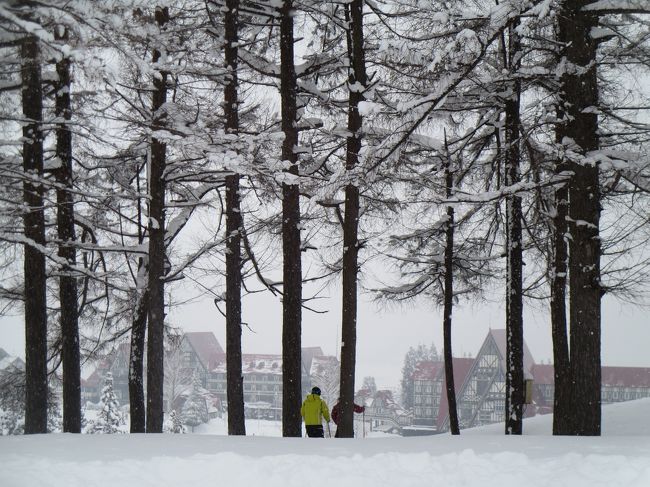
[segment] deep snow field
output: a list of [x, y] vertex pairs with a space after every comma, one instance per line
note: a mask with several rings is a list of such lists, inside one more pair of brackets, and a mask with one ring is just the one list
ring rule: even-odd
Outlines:
[[650, 398], [603, 407], [603, 437], [551, 437], [551, 416], [531, 418], [524, 423], [525, 434], [520, 437], [504, 437], [502, 424], [462, 431], [459, 437], [444, 435], [410, 438], [369, 433], [366, 438], [344, 439], [281, 438], [279, 423], [253, 420], [247, 422], [247, 437], [227, 437], [224, 419], [218, 419], [197, 428], [195, 434], [175, 435], [78, 435], [64, 434], [0, 437], [0, 487], [7, 487], [139, 487], [148, 486], [291, 487], [295, 486], [362, 487], [368, 486], [417, 487], [650, 487]]

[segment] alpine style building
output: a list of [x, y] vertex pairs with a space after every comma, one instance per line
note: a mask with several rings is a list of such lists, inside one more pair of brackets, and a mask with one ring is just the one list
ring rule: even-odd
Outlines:
[[[189, 332], [171, 339], [168, 345], [165, 358], [164, 403], [165, 411], [180, 410], [196, 379], [200, 383], [211, 413], [215, 415], [226, 406], [226, 358], [225, 353], [213, 332]], [[242, 368], [246, 417], [251, 418], [280, 419], [282, 403], [282, 354], [242, 354]], [[121, 405], [128, 404], [128, 367], [129, 347], [126, 343], [119, 346], [97, 363], [95, 369], [82, 383], [82, 396], [84, 401], [99, 402], [104, 377], [109, 371], [114, 377], [114, 390]], [[325, 355], [320, 347], [304, 347], [302, 351], [302, 388], [304, 396], [316, 384], [322, 389], [324, 398], [332, 405], [338, 396], [339, 362], [335, 357]]]
[[[505, 401], [505, 374], [506, 336], [504, 328], [489, 331], [475, 359], [454, 358], [454, 378], [460, 427], [467, 428], [504, 421]], [[403, 429], [405, 434], [433, 434], [449, 431], [448, 407], [446, 398], [444, 364], [440, 362], [423, 361], [419, 363], [412, 377], [414, 384], [414, 405], [412, 427]], [[604, 366], [602, 370], [602, 404], [650, 397], [650, 368]], [[524, 370], [527, 389], [524, 417], [552, 413], [553, 406], [554, 372], [552, 364], [535, 364], [528, 347], [524, 344]]]

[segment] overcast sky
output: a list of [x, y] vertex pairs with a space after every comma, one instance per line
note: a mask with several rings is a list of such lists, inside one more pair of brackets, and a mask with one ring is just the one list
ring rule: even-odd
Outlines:
[[[380, 388], [398, 387], [404, 356], [410, 346], [434, 343], [442, 351], [442, 323], [440, 310], [427, 308], [422, 302], [413, 303], [407, 307], [382, 310], [362, 296], [358, 323], [357, 362], [357, 386], [367, 376], [374, 376]], [[650, 367], [650, 325], [649, 310], [621, 304], [607, 297], [603, 302], [603, 332], [602, 355], [604, 365]], [[281, 353], [281, 306], [276, 297], [261, 294], [244, 298], [244, 319], [251, 327], [243, 332], [243, 353]], [[464, 305], [456, 307], [453, 317], [453, 348], [455, 356], [475, 356], [490, 328], [504, 328], [504, 306], [483, 304], [474, 306]], [[325, 314], [303, 313], [303, 346], [320, 346], [326, 354], [338, 354], [340, 330], [340, 290], [334, 288], [335, 297], [320, 301], [320, 308], [333, 310]], [[206, 298], [173, 310], [168, 318], [171, 323], [181, 326], [188, 331], [213, 331], [225, 349], [225, 319], [218, 313], [211, 298]], [[528, 305], [525, 320], [525, 339], [536, 362], [546, 362], [552, 357], [550, 323], [547, 315], [540, 309], [532, 309]], [[24, 357], [24, 335], [22, 317], [0, 317], [0, 346], [12, 354]]]

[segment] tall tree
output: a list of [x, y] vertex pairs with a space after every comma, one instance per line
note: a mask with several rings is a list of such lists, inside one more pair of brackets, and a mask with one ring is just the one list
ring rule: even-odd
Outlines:
[[33, 34], [26, 34], [21, 43], [22, 108], [25, 122], [23, 126], [23, 169], [24, 173], [23, 192], [24, 209], [23, 218], [25, 242], [24, 247], [24, 296], [26, 360], [25, 434], [47, 433], [47, 340], [46, 277], [45, 258], [42, 251], [45, 244], [44, 196], [43, 173], [43, 100], [41, 66], [41, 51], [38, 37]]
[[601, 365], [600, 352], [601, 328], [600, 237], [599, 232], [600, 204], [599, 163], [587, 160], [588, 153], [599, 149], [598, 114], [591, 108], [599, 105], [596, 61], [597, 41], [591, 36], [598, 23], [597, 15], [582, 9], [590, 2], [586, 0], [569, 1], [563, 0], [558, 16], [558, 39], [564, 50], [563, 69], [560, 80], [560, 97], [561, 109], [565, 116], [558, 128], [561, 132], [561, 142], [564, 146], [568, 169], [573, 173], [569, 185], [569, 282], [570, 352], [573, 414], [569, 434], [582, 435], [599, 435], [601, 426]]
[[340, 403], [341, 412], [337, 431], [338, 437], [354, 437], [354, 422], [353, 418], [355, 374], [356, 366], [357, 310], [358, 255], [360, 246], [358, 236], [360, 205], [358, 184], [353, 175], [358, 164], [362, 143], [362, 128], [363, 118], [358, 106], [364, 99], [364, 93], [368, 82], [365, 61], [363, 25], [363, 0], [354, 0], [345, 6], [347, 28], [347, 49], [350, 62], [348, 81], [349, 90], [348, 113], [348, 132], [345, 167], [349, 181], [345, 188], [345, 200], [343, 228], [342, 308]]
[[[521, 197], [515, 193], [506, 196], [506, 258], [507, 262], [506, 283], [506, 371], [505, 434], [522, 434], [524, 397], [523, 342], [523, 292], [522, 277], [523, 255], [522, 232], [522, 206]], [[510, 76], [508, 95], [505, 101], [505, 185], [512, 188], [520, 182], [520, 109], [521, 81], [517, 78], [522, 54], [520, 37], [517, 31], [520, 19], [514, 18], [507, 30], [507, 47], [504, 39], [502, 47], [505, 64]]]
[[[458, 416], [453, 367], [452, 339], [453, 284], [454, 250], [454, 207], [450, 204], [446, 209], [445, 235], [444, 268], [443, 327], [443, 356], [444, 360], [446, 393], [448, 405], [450, 431], [452, 435], [460, 435]], [[453, 195], [453, 174], [446, 136], [445, 133], [445, 190], [446, 198], [450, 199]]]
[[[164, 363], [164, 285], [166, 248], [165, 243], [165, 193], [166, 143], [153, 134], [151, 143], [149, 175], [149, 220], [148, 224], [149, 242], [148, 296], [149, 300], [148, 315], [147, 374], [147, 396], [146, 429], [148, 433], [162, 433], [164, 417], [163, 413]], [[166, 122], [167, 80], [168, 72], [156, 64], [164, 63], [162, 39], [158, 38], [159, 43], [153, 51], [152, 62], [156, 67], [153, 79], [152, 110], [152, 132], [164, 129]], [[161, 33], [169, 19], [169, 9], [165, 7], [157, 7], [155, 11], [156, 24]]]
[[[77, 433], [81, 432], [81, 396], [77, 280], [73, 268], [76, 264], [74, 205], [73, 187], [72, 132], [70, 126], [72, 113], [71, 100], [71, 61], [69, 56], [62, 53], [61, 58], [56, 64], [57, 77], [55, 87], [55, 115], [58, 122], [56, 130], [56, 155], [60, 166], [55, 171], [57, 186], [57, 222], [59, 242], [58, 254], [68, 265], [61, 265], [59, 283], [60, 316], [62, 344], [63, 386], [63, 431]], [[68, 28], [59, 24], [55, 29], [55, 39], [63, 43], [67, 42], [69, 38]]]
[[[236, 173], [226, 177], [226, 334], [227, 374], [228, 428], [229, 435], [245, 435], [244, 397], [243, 388], [241, 338], [242, 330], [241, 289], [242, 285], [241, 260], [241, 233], [242, 221], [240, 199], [240, 176]], [[226, 10], [224, 14], [225, 38], [224, 48], [225, 54], [225, 64], [228, 75], [224, 91], [224, 111], [226, 122], [226, 133], [237, 135], [239, 130], [238, 85], [238, 56], [239, 0], [226, 0]]]
[[302, 269], [301, 256], [299, 171], [296, 150], [298, 143], [296, 68], [294, 58], [294, 8], [292, 0], [284, 0], [280, 11], [280, 65], [281, 81], [280, 85], [282, 128], [284, 135], [281, 158], [288, 164], [287, 176], [282, 185], [282, 229], [283, 251], [283, 327], [282, 336], [283, 370], [283, 437], [299, 437], [302, 433], [300, 410], [302, 390], [301, 385], [301, 317], [302, 295]]

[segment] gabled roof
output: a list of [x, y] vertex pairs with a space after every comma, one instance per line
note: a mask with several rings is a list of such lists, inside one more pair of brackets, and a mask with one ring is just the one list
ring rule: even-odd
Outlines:
[[[489, 329], [488, 337], [491, 335], [494, 340], [503, 360], [503, 364], [505, 368], [506, 356], [506, 329]], [[534, 364], [534, 360], [530, 351], [527, 346], [526, 342], [524, 340], [523, 347], [523, 365], [525, 378], [532, 378], [531, 370]]]
[[321, 347], [303, 347], [301, 350], [301, 359], [303, 363], [304, 370], [309, 371], [311, 370], [312, 362], [315, 357], [319, 357], [324, 355], [323, 351], [322, 351]]
[[[475, 359], [471, 358], [453, 358], [453, 365], [454, 387], [457, 398], [459, 397], [465, 381], [473, 364]], [[449, 411], [449, 407], [445, 385], [443, 385], [438, 413], [436, 420], [437, 429], [439, 430], [448, 419]], [[444, 366], [443, 368], [443, 381], [444, 379]]]
[[185, 332], [184, 337], [194, 350], [204, 367], [208, 370], [210, 370], [216, 366], [219, 362], [223, 360], [225, 353], [213, 332]]
[[440, 361], [421, 361], [416, 364], [415, 369], [412, 375], [412, 380], [436, 380], [442, 369], [444, 369], [444, 363]]
[[0, 355], [0, 372], [8, 369], [12, 369], [25, 370], [25, 363], [20, 357], [12, 356], [5, 352], [4, 350], [0, 349], [0, 350], [6, 354], [4, 356]]

